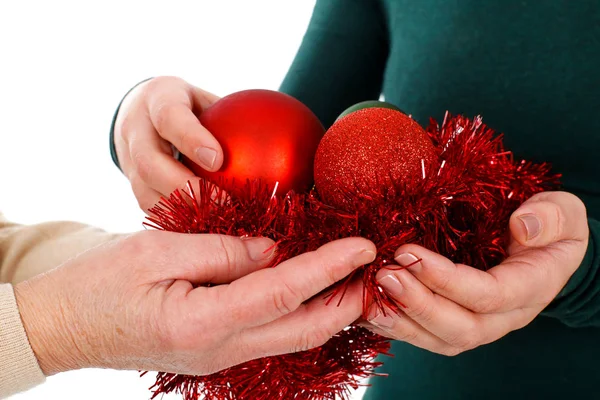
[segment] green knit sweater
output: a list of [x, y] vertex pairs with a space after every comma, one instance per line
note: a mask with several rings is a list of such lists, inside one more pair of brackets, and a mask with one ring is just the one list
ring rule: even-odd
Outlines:
[[384, 357], [385, 364], [381, 371], [389, 373], [391, 377], [374, 379], [365, 399], [565, 399], [600, 398], [600, 158], [600, 119], [597, 114], [600, 110], [600, 1], [591, 0], [319, 0], [301, 47], [281, 89], [306, 103], [328, 127], [346, 107], [360, 101], [383, 97], [413, 115], [423, 125], [431, 115], [440, 120], [446, 110], [471, 116], [481, 114], [487, 124], [505, 134], [505, 144], [518, 157], [536, 161], [550, 161], [563, 176], [564, 189], [581, 197], [587, 205], [591, 237], [586, 258], [566, 287], [546, 310], [528, 326], [493, 343], [454, 357], [445, 357], [399, 342], [393, 344], [394, 359]]

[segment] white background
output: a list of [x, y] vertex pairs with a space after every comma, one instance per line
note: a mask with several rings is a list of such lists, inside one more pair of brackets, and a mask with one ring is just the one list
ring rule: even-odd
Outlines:
[[[112, 164], [108, 149], [108, 132], [112, 115], [122, 95], [135, 83], [150, 76], [175, 75], [221, 96], [239, 90], [253, 88], [277, 89], [298, 47], [312, 11], [314, 0], [288, 1], [242, 1], [204, 0], [150, 1], [130, 0], [93, 2], [85, 1], [1, 0], [0, 5], [0, 203], [0, 208], [10, 219], [23, 223], [32, 223], [50, 220], [77, 220], [110, 230], [123, 232], [142, 229], [143, 214], [139, 210], [126, 180]], [[19, 400], [34, 399], [149, 399], [147, 388], [153, 381], [152, 377], [139, 379], [136, 372], [84, 370], [49, 378], [47, 383], [15, 398]]]

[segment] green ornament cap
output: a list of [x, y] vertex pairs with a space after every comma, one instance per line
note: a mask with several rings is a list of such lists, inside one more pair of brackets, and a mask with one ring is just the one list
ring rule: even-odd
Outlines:
[[376, 100], [367, 100], [369, 101], [364, 101], [351, 106], [341, 113], [336, 120], [336, 121], [348, 115], [349, 114], [362, 109], [371, 108], [386, 108], [395, 110], [400, 112], [406, 114], [405, 112], [396, 106], [390, 103]]

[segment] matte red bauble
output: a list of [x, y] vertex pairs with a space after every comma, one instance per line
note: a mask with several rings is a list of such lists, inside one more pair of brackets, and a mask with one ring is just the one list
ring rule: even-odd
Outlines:
[[315, 159], [315, 183], [317, 190], [326, 203], [345, 209], [346, 205], [355, 203], [354, 198], [348, 198], [348, 194], [361, 193], [378, 196], [389, 192], [399, 185], [409, 189], [423, 180], [422, 176], [425, 169], [436, 156], [436, 151], [433, 144], [424, 129], [414, 120], [402, 112], [387, 108], [365, 108], [351, 113], [339, 119], [329, 128], [318, 147]]
[[182, 162], [198, 176], [218, 184], [225, 190], [244, 187], [247, 181], [259, 180], [273, 188], [278, 182], [277, 193], [284, 194], [291, 190], [301, 192], [310, 189], [313, 181], [313, 165], [315, 152], [325, 130], [319, 120], [308, 107], [293, 97], [279, 92], [267, 90], [245, 90], [224, 97], [203, 111], [199, 118], [202, 125], [208, 129], [220, 143], [224, 152], [224, 164], [218, 172], [208, 172], [185, 156]]

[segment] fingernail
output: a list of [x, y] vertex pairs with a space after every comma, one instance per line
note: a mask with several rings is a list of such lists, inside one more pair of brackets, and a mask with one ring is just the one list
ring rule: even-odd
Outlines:
[[261, 237], [242, 237], [242, 239], [245, 244], [249, 256], [252, 260], [257, 261], [265, 260], [269, 258], [274, 254], [276, 247], [273, 241], [267, 238]]
[[393, 317], [390, 315], [384, 315], [381, 311], [377, 310], [376, 309], [374, 316], [371, 318], [369, 318], [369, 322], [374, 325], [378, 327], [384, 328], [388, 328], [388, 329], [393, 327]]
[[376, 258], [376, 254], [374, 251], [365, 249], [360, 253], [361, 257], [361, 262], [362, 260], [365, 264], [373, 262]]
[[214, 165], [217, 155], [217, 150], [207, 147], [202, 147], [196, 150], [196, 155], [200, 163], [207, 168], [212, 169]]
[[395, 257], [395, 261], [401, 266], [406, 268], [414, 272], [420, 272], [422, 268], [422, 264], [419, 260], [419, 258], [414, 255], [410, 253], [402, 253]]
[[527, 236], [527, 240], [530, 240], [536, 237], [540, 233], [541, 229], [541, 223], [538, 217], [533, 214], [525, 214], [518, 217], [524, 225], [526, 232]]
[[388, 294], [397, 299], [401, 295], [403, 291], [403, 286], [398, 279], [393, 273], [388, 273], [390, 274], [384, 276], [378, 280], [379, 283]]

